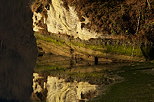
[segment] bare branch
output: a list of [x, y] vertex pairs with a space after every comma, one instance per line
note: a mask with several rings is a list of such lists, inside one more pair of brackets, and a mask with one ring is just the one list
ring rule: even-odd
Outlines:
[[151, 6], [149, 0], [147, 0], [147, 3], [150, 10], [151, 10]]

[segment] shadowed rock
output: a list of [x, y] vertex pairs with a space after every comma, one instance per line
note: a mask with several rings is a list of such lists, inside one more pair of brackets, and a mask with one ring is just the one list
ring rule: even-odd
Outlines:
[[33, 35], [32, 24], [32, 18], [31, 20], [32, 14], [29, 5], [29, 0], [1, 0], [0, 3], [0, 102], [29, 102], [30, 100], [31, 93], [32, 89], [32, 79], [33, 69], [34, 67], [37, 54], [36, 45], [35, 39]]
[[142, 43], [140, 48], [141, 48], [142, 53], [146, 60], [147, 61], [149, 61], [154, 60], [154, 52], [153, 54], [154, 50], [154, 45], [152, 44], [144, 44]]

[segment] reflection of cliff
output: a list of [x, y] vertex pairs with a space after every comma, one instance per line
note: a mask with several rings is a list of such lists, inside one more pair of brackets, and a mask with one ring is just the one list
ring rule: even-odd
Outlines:
[[[47, 102], [78, 102], [80, 100], [87, 100], [95, 96], [96, 94], [97, 85], [92, 85], [86, 82], [75, 82], [77, 81], [71, 82], [67, 82], [63, 79], [60, 79], [56, 77], [48, 76], [47, 78], [47, 82], [43, 81], [44, 77], [42, 77], [36, 73], [34, 73], [33, 86], [34, 91], [33, 95], [35, 98], [36, 99], [41, 101], [41, 98], [45, 95], [46, 95], [46, 97]], [[48, 91], [46, 91], [47, 93], [45, 94], [44, 92], [46, 89]], [[43, 83], [45, 84], [40, 84]], [[42, 97], [40, 97], [41, 95]]]

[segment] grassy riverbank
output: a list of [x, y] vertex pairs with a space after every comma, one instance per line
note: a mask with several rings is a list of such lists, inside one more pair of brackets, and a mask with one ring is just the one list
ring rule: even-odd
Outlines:
[[78, 39], [74, 39], [70, 36], [64, 35], [51, 34], [47, 35], [48, 34], [43, 34], [35, 33], [35, 36], [37, 40], [37, 44], [41, 50], [45, 53], [52, 53], [58, 55], [64, 56], [77, 58], [78, 59], [82, 59], [94, 61], [94, 58], [97, 56], [99, 59], [99, 61], [104, 61], [104, 58], [106, 62], [108, 60], [113, 61], [117, 60], [128, 61], [144, 61], [144, 58], [140, 49], [140, 45], [132, 44], [128, 41], [124, 40], [123, 41], [116, 39], [118, 40], [110, 39], [103, 39], [105, 40], [99, 39], [92, 39], [89, 41]]
[[124, 81], [121, 82], [113, 85], [109, 86], [108, 90], [104, 93], [106, 94], [101, 95], [98, 97], [90, 101], [91, 102], [154, 102], [154, 65], [151, 63], [141, 63], [137, 64], [134, 64], [129, 66], [125, 66], [123, 67], [119, 70], [113, 73], [118, 73], [118, 75], [124, 78]]

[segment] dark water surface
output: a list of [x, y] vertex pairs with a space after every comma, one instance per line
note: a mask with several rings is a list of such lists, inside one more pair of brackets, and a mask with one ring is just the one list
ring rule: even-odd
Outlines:
[[[153, 63], [133, 63], [127, 62], [123, 63], [103, 62], [98, 62], [98, 66], [92, 61], [87, 61], [80, 59], [76, 61], [76, 60], [61, 56], [55, 55], [46, 55], [48, 56], [39, 57], [37, 61], [37, 65], [35, 69], [35, 73], [32, 75], [34, 76], [33, 83], [33, 90], [32, 99], [36, 102], [89, 102], [87, 101], [94, 102], [131, 102], [142, 102], [141, 98], [146, 99], [143, 102], [153, 102], [154, 96], [154, 92], [150, 90], [154, 90], [154, 78]], [[151, 88], [147, 90], [144, 90], [136, 92], [131, 92], [130, 90], [132, 89], [137, 90], [149, 88], [150, 87]], [[150, 94], [143, 95], [142, 91], [148, 92]], [[136, 98], [131, 95], [135, 94], [141, 97], [136, 97]], [[137, 78], [140, 77], [140, 80], [136, 80], [135, 78]], [[146, 81], [148, 80], [147, 84], [146, 85]], [[114, 87], [118, 87], [116, 88], [114, 90]], [[124, 94], [127, 93], [127, 95]], [[133, 99], [130, 98], [133, 97]], [[128, 101], [123, 101], [126, 100]], [[148, 101], [151, 100], [153, 101]]]

